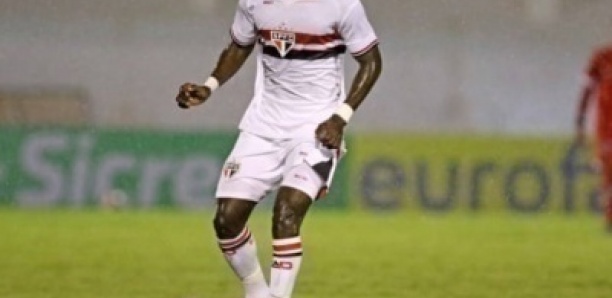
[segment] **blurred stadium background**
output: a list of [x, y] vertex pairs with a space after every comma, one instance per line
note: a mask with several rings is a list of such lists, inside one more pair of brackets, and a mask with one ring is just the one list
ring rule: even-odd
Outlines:
[[[312, 238], [312, 260], [308, 260], [295, 297], [608, 297], [612, 292], [611, 261], [612, 243], [601, 231], [596, 177], [587, 151], [570, 146], [576, 105], [585, 66], [593, 48], [612, 40], [612, 0], [363, 0], [382, 42], [385, 65], [383, 77], [350, 126], [350, 152], [338, 174], [333, 194], [316, 207], [305, 229]], [[226, 43], [236, 1], [206, 0], [52, 0], [1, 0], [0, 5], [0, 238], [0, 297], [237, 297], [239, 289], [217, 254], [209, 224], [217, 175], [236, 134], [235, 128], [252, 94], [254, 60], [200, 110], [177, 110], [173, 99], [180, 83], [205, 79]], [[253, 219], [263, 247], [269, 242], [266, 210]], [[102, 204], [131, 210], [123, 213], [107, 213], [94, 210]], [[359, 238], [341, 232], [353, 228], [360, 231]], [[349, 74], [355, 65], [347, 60]], [[345, 241], [334, 245], [332, 238]]]

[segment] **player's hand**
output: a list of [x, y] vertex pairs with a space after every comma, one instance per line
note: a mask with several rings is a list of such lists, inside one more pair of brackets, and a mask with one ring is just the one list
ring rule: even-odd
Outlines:
[[320, 124], [317, 128], [315, 132], [316, 137], [322, 144], [328, 148], [332, 149], [336, 149], [340, 148], [343, 138], [343, 130], [347, 123], [338, 115], [334, 114], [327, 120]]
[[176, 97], [176, 101], [179, 107], [185, 109], [202, 104], [210, 97], [211, 91], [208, 87], [191, 83], [186, 83], [181, 86], [178, 94]]

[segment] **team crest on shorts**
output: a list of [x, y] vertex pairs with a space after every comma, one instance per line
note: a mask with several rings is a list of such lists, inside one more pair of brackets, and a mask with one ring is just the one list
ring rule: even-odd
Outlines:
[[240, 165], [238, 162], [234, 161], [229, 161], [231, 162], [227, 162], [223, 169], [223, 176], [227, 178], [230, 178], [234, 175], [239, 171]]
[[281, 57], [284, 57], [292, 50], [296, 43], [296, 34], [291, 32], [283, 31], [271, 31], [271, 40], [279, 53]]

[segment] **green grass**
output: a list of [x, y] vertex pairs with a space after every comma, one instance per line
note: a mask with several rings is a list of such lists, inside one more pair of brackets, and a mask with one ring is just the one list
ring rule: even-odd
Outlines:
[[[415, 297], [423, 298], [436, 297], [612, 297], [612, 236], [603, 232], [599, 219], [587, 216], [568, 217], [560, 215], [519, 216], [502, 213], [437, 215], [410, 213], [379, 214], [316, 212], [308, 217], [304, 228], [305, 258], [294, 298]], [[0, 297], [60, 297], [64, 298], [111, 297], [241, 298], [241, 291], [236, 280], [218, 252], [210, 226], [211, 214], [175, 211], [121, 212], [81, 211], [32, 211], [0, 210]], [[269, 263], [269, 211], [260, 209], [250, 225], [258, 237], [262, 262], [266, 268]]]

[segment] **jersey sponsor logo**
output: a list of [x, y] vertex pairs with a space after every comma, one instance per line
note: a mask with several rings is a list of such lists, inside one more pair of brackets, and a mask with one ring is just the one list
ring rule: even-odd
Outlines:
[[296, 34], [292, 32], [282, 31], [271, 31], [271, 41], [273, 42], [275, 47], [280, 55], [283, 58], [292, 50], [296, 43]]
[[277, 261], [277, 260], [273, 262], [272, 267], [276, 269], [286, 270], [290, 270], [294, 267], [293, 266], [292, 262], [281, 261]]
[[236, 174], [239, 170], [240, 169], [240, 165], [238, 162], [234, 161], [229, 161], [231, 162], [227, 162], [222, 171], [224, 177], [229, 178], [230, 178]]

